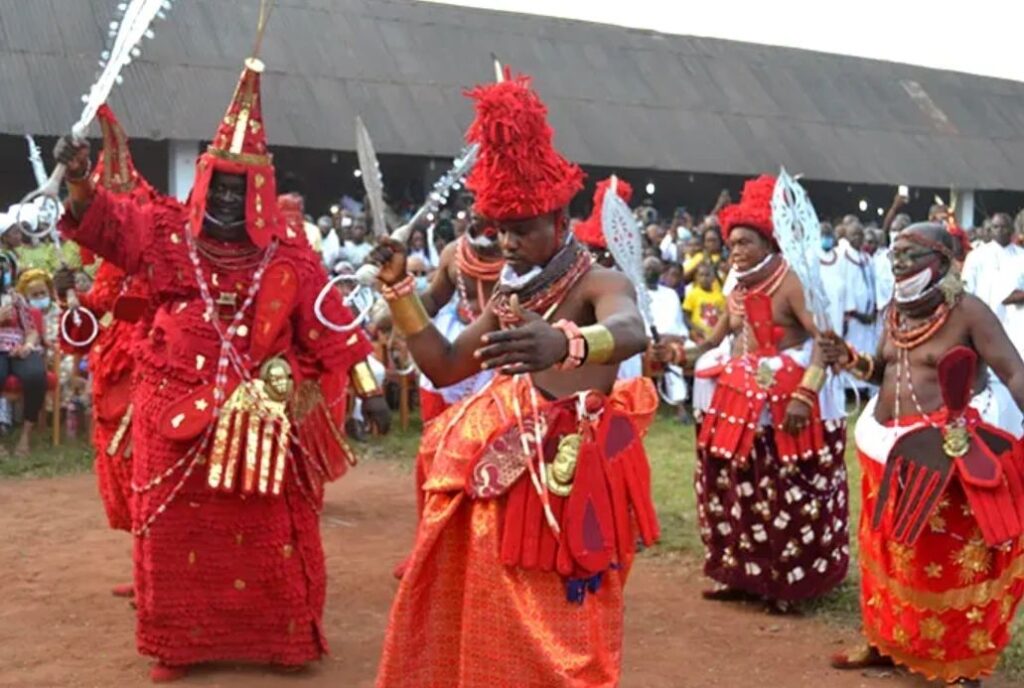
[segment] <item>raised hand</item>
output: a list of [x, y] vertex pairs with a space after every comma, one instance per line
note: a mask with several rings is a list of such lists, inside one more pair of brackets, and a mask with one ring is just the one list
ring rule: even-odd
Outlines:
[[385, 236], [368, 256], [366, 262], [376, 265], [381, 268], [376, 279], [386, 285], [392, 285], [398, 283], [407, 276], [406, 263], [406, 249], [404, 245]]
[[75, 143], [70, 136], [66, 135], [59, 138], [54, 149], [54, 157], [57, 162], [64, 164], [67, 170], [67, 178], [74, 180], [83, 178], [88, 173], [90, 166], [90, 147], [89, 142]]
[[831, 331], [819, 334], [817, 343], [823, 359], [823, 363], [828, 366], [846, 366], [849, 362], [849, 351], [844, 341], [839, 335]]

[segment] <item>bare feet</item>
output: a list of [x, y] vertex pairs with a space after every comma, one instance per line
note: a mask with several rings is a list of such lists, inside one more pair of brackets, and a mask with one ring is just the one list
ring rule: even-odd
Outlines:
[[118, 597], [129, 598], [134, 597], [134, 586], [130, 583], [125, 584], [114, 585], [111, 591], [114, 597]]
[[150, 677], [152, 682], [157, 683], [167, 683], [179, 680], [187, 674], [188, 666], [170, 666], [166, 665], [161, 662], [158, 662], [151, 667]]
[[410, 557], [407, 557], [397, 564], [396, 564], [393, 570], [393, 577], [397, 580], [401, 580], [403, 577], [408, 567]]
[[28, 422], [25, 422], [17, 444], [14, 451], [15, 458], [23, 459], [28, 458], [30, 454], [30, 433], [32, 428], [32, 424]]
[[766, 600], [766, 610], [769, 614], [783, 616], [799, 616], [802, 614], [794, 602], [779, 600]]
[[716, 601], [748, 601], [758, 599], [757, 596], [742, 590], [732, 588], [720, 585], [716, 585], [715, 587], [702, 591], [702, 597], [707, 600]]
[[855, 649], [841, 652], [833, 655], [830, 662], [832, 667], [841, 670], [855, 670], [873, 667], [890, 667], [894, 666], [891, 659], [882, 655], [877, 649], [872, 646], [866, 644]]

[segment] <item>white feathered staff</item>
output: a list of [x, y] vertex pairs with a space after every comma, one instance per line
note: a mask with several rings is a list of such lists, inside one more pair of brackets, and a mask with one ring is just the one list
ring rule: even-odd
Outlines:
[[821, 245], [820, 223], [806, 191], [787, 172], [785, 168], [781, 168], [775, 184], [771, 205], [775, 239], [783, 256], [800, 281], [803, 289], [807, 306], [813, 315], [820, 332], [833, 331], [837, 324], [831, 322], [829, 314], [829, 301], [821, 275], [819, 253]]
[[[87, 94], [83, 96], [84, 108], [78, 120], [71, 126], [71, 137], [78, 142], [83, 141], [99, 107], [106, 101], [114, 85], [122, 82], [121, 73], [124, 67], [140, 54], [139, 45], [143, 38], [153, 38], [153, 33], [149, 26], [159, 16], [163, 16], [171, 7], [171, 0], [132, 0], [118, 3], [117, 9], [121, 16], [110, 23], [110, 37], [112, 41], [110, 48], [102, 53], [100, 61], [102, 71]], [[58, 194], [66, 171], [64, 164], [58, 164], [46, 182], [22, 199], [22, 204], [31, 203], [40, 198], [43, 205], [51, 205], [49, 210], [56, 218], [59, 208]], [[26, 232], [40, 238], [53, 231], [56, 235], [56, 228], [50, 227], [44, 232]]]

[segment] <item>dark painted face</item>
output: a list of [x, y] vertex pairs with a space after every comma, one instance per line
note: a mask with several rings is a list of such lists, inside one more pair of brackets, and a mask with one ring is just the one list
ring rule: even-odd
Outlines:
[[915, 274], [936, 260], [939, 255], [936, 251], [901, 237], [896, 237], [890, 252], [893, 269], [893, 273], [897, 280], [903, 277], [907, 277]]
[[246, 240], [247, 236], [245, 222], [246, 180], [244, 176], [219, 172], [214, 172], [210, 182], [206, 200], [206, 214], [215, 221], [206, 220], [203, 231], [209, 236], [220, 241], [239, 242]]
[[494, 220], [489, 223], [497, 228], [499, 246], [507, 264], [518, 274], [524, 274], [534, 267], [542, 267], [556, 254], [560, 246], [554, 213], [523, 220], [499, 222]]
[[729, 235], [730, 254], [734, 265], [740, 271], [746, 271], [755, 267], [765, 259], [771, 251], [771, 247], [761, 234], [754, 230], [743, 227], [734, 227]]

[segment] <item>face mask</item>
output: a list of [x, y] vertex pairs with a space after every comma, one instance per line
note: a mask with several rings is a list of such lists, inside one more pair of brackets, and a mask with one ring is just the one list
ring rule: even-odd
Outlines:
[[831, 251], [835, 246], [835, 240], [834, 236], [821, 236], [821, 245], [823, 250], [827, 251]]
[[935, 280], [935, 267], [930, 265], [915, 273], [896, 282], [894, 294], [896, 302], [903, 303], [915, 301], [921, 298]]
[[49, 309], [51, 304], [51, 298], [47, 296], [43, 297], [37, 297], [29, 300], [29, 304], [34, 308], [40, 310], [45, 311]]
[[418, 293], [425, 292], [429, 286], [429, 282], [427, 276], [417, 276], [415, 279], [415, 288]]

